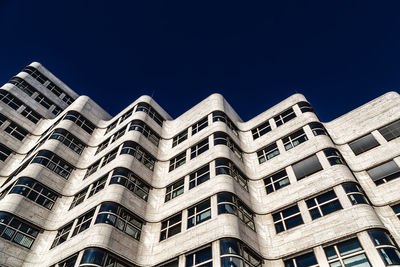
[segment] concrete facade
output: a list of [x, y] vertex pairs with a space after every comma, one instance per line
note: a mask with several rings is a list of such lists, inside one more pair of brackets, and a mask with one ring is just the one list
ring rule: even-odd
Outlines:
[[[0, 266], [232, 266], [400, 266], [400, 257], [397, 245], [400, 241], [400, 193], [400, 155], [400, 95], [395, 92], [390, 92], [328, 123], [321, 123], [303, 95], [295, 94], [245, 123], [221, 95], [213, 94], [174, 120], [150, 96], [142, 96], [113, 118], [88, 97], [78, 95], [37, 62], [32, 64], [17, 75], [37, 91], [30, 95], [25, 83], [14, 84], [10, 82], [1, 87], [3, 95], [0, 104], [0, 113], [6, 118], [0, 126], [0, 142], [4, 156], [0, 161]], [[35, 110], [42, 117], [35, 123], [29, 119], [25, 107]], [[11, 130], [12, 122], [27, 131], [22, 137]], [[17, 107], [9, 104], [11, 96], [23, 103]], [[51, 105], [47, 108], [40, 102], [44, 95]], [[57, 116], [54, 111], [57, 107], [62, 110]]]

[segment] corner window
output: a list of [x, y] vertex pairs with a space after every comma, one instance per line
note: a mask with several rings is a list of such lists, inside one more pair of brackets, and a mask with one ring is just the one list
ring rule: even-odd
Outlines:
[[331, 213], [338, 210], [342, 209], [342, 207], [338, 199], [338, 198], [333, 190], [331, 190], [318, 196], [305, 201], [309, 210], [311, 216], [313, 220]]
[[241, 149], [238, 146], [232, 139], [228, 134], [221, 132], [216, 132], [218, 133], [214, 133], [213, 138], [214, 136], [214, 146], [219, 145], [224, 145], [228, 146], [235, 155], [242, 159], [242, 153]]
[[313, 155], [299, 162], [292, 165], [293, 170], [298, 181], [317, 172], [323, 169], [316, 155]]
[[400, 177], [400, 169], [398, 165], [392, 160], [390, 161], [385, 163], [371, 169], [367, 170], [368, 175], [369, 175], [376, 185], [378, 185], [389, 182], [390, 181]]
[[368, 134], [354, 141], [349, 143], [349, 145], [352, 150], [356, 156], [369, 150], [378, 146], [379, 146], [379, 144], [372, 134]]
[[381, 229], [376, 229], [368, 231], [368, 232], [374, 244], [380, 255], [386, 266], [391, 265], [395, 265], [400, 264], [400, 254], [397, 247], [393, 241], [390, 235], [385, 231]]
[[150, 186], [145, 183], [141, 178], [131, 171], [127, 169], [123, 168], [116, 168], [114, 170], [109, 184], [118, 184], [123, 186], [143, 200], [147, 201], [150, 189]]
[[203, 222], [207, 220], [211, 219], [211, 207], [210, 200], [209, 198], [194, 206], [188, 209], [188, 213], [187, 228], [190, 228]]
[[302, 112], [302, 113], [309, 112], [314, 112], [314, 111], [312, 107], [308, 102], [303, 101], [298, 103], [297, 103], [299, 107]]
[[140, 162], [146, 167], [152, 171], [153, 171], [155, 162], [155, 158], [149, 153], [146, 151], [139, 145], [134, 142], [130, 141], [128, 141], [123, 143], [122, 148], [120, 154], [130, 154]]
[[285, 231], [302, 224], [304, 223], [299, 209], [296, 203], [295, 205], [280, 211], [272, 214], [273, 219], [276, 231], [278, 233]]
[[254, 217], [253, 213], [239, 198], [234, 195], [230, 193], [224, 192], [226, 193], [218, 193], [217, 197], [218, 207], [218, 214], [231, 214], [235, 215], [244, 223], [254, 231], [255, 231]]
[[338, 150], [332, 148], [328, 148], [323, 150], [325, 155], [328, 160], [330, 164], [331, 165], [344, 164], [344, 161]]
[[342, 185], [348, 197], [352, 204], [352, 205], [363, 204], [368, 204], [368, 202], [363, 192], [363, 191], [359, 185], [355, 183], [346, 183]]
[[248, 191], [248, 188], [247, 184], [248, 182], [248, 178], [238, 169], [236, 165], [229, 160], [224, 158], [219, 158], [215, 160], [216, 170], [216, 175], [228, 175], [238, 182], [241, 187], [247, 191]]
[[315, 122], [313, 122], [309, 124], [310, 127], [314, 135], [314, 136], [323, 135], [328, 135], [325, 128], [324, 127], [321, 123]]

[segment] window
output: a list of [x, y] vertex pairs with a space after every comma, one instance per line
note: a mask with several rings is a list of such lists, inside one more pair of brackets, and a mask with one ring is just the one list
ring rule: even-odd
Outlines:
[[302, 102], [297, 103], [299, 107], [302, 112], [302, 113], [309, 112], [314, 112], [314, 111], [311, 105], [307, 102], [302, 101]]
[[211, 211], [210, 198], [209, 198], [194, 206], [188, 209], [188, 214], [187, 227], [188, 229], [205, 221], [209, 219], [211, 219]]
[[278, 212], [272, 214], [273, 219], [276, 231], [278, 233], [288, 230], [296, 226], [300, 225], [304, 223], [299, 209], [296, 203], [295, 205]]
[[121, 185], [125, 187], [133, 193], [140, 197], [142, 199], [146, 201], [147, 201], [150, 189], [150, 186], [145, 183], [142, 179], [131, 171], [127, 169], [123, 168], [116, 168], [113, 172], [111, 179], [110, 184], [117, 184]]
[[327, 133], [324, 127], [321, 123], [315, 122], [313, 122], [309, 124], [310, 127], [314, 135], [314, 136], [323, 135], [327, 135]]
[[357, 238], [354, 238], [349, 240], [341, 242], [337, 244], [329, 246], [324, 248], [325, 253], [329, 263], [330, 263], [330, 266], [360, 266], [371, 267], [371, 266], [364, 252], [362, 247]]
[[367, 170], [368, 175], [369, 175], [376, 185], [378, 185], [389, 182], [390, 181], [399, 177], [400, 177], [400, 169], [398, 165], [392, 160], [390, 161], [385, 163], [371, 169]]
[[88, 167], [87, 171], [83, 179], [85, 179], [89, 176], [96, 172], [100, 164], [100, 160], [97, 161]]
[[174, 147], [179, 144], [186, 140], [188, 137], [188, 129], [185, 129], [185, 130], [181, 132], [175, 136], [173, 138], [173, 142], [172, 147]]
[[322, 170], [322, 167], [316, 155], [313, 155], [299, 162], [292, 165], [293, 170], [298, 181], [299, 180], [300, 180], [321, 170]]
[[74, 195], [74, 198], [69, 209], [71, 209], [83, 202], [86, 196], [87, 192], [89, 188], [89, 186], [80, 191], [78, 193]]
[[9, 240], [13, 242], [26, 248], [30, 249], [35, 240], [39, 233], [39, 229], [36, 227], [31, 225], [14, 215], [4, 212], [0, 212], [0, 236], [4, 239]]
[[356, 156], [369, 150], [375, 147], [379, 146], [379, 144], [372, 134], [369, 134], [349, 143], [349, 145], [352, 150]]
[[338, 150], [332, 148], [328, 148], [323, 150], [325, 155], [328, 160], [330, 164], [331, 165], [344, 164], [344, 161]]
[[169, 172], [172, 171], [186, 163], [186, 151], [183, 152], [170, 160], [169, 171]]
[[181, 212], [177, 214], [176, 214], [169, 218], [161, 222], [161, 228], [160, 241], [164, 240], [177, 234], [181, 232], [181, 226], [182, 214]]
[[204, 166], [197, 170], [193, 172], [189, 175], [190, 180], [189, 181], [189, 189], [191, 189], [197, 186], [210, 179], [210, 175], [209, 166], [208, 164], [205, 166]]
[[89, 198], [97, 193], [103, 189], [104, 189], [106, 181], [107, 181], [107, 176], [109, 175], [105, 175], [93, 183], [89, 193], [88, 198]]
[[105, 166], [107, 164], [116, 158], [118, 152], [118, 148], [116, 148], [110, 152], [103, 157], [103, 161], [101, 167]]
[[5, 161], [11, 153], [13, 151], [4, 145], [0, 143], [0, 159], [1, 161]]
[[277, 127], [278, 127], [287, 122], [296, 117], [296, 113], [295, 115], [293, 108], [289, 108], [278, 115], [274, 117], [274, 119], [276, 123]]
[[195, 251], [190, 253], [185, 256], [186, 260], [185, 266], [188, 267], [212, 267], [212, 250], [211, 246], [207, 246], [207, 247], [199, 249]]
[[62, 159], [53, 153], [49, 151], [45, 150], [40, 150], [36, 155], [32, 162], [33, 163], [37, 163], [43, 165], [47, 168], [66, 179], [68, 179], [70, 174], [74, 169], [72, 166]]
[[[78, 254], [77, 253], [73, 255], [64, 260], [60, 261], [57, 266], [60, 267], [74, 267], [78, 257]], [[51, 267], [55, 267], [55, 265], [51, 265], [53, 266], [49, 266]]]
[[56, 193], [47, 187], [31, 178], [25, 177], [20, 177], [14, 185], [9, 194], [13, 194], [13, 193], [22, 195], [27, 198], [44, 207], [51, 210], [58, 196]]
[[247, 191], [248, 191], [248, 187], [247, 185], [248, 179], [231, 161], [227, 159], [223, 158], [219, 158], [215, 160], [216, 170], [216, 175], [228, 175], [238, 182], [240, 186], [241, 186]]
[[135, 108], [132, 108], [129, 110], [121, 116], [121, 118], [120, 123], [121, 123], [131, 116], [133, 112], [133, 109]]
[[383, 137], [388, 141], [390, 141], [400, 136], [400, 120], [393, 122], [390, 124], [379, 129], [378, 130]]
[[394, 212], [398, 218], [399, 220], [400, 218], [400, 203], [392, 206], [391, 206]]
[[352, 204], [352, 205], [363, 204], [368, 204], [368, 202], [365, 196], [363, 191], [359, 185], [355, 183], [346, 183], [342, 185], [348, 197]]
[[91, 210], [77, 218], [77, 222], [75, 226], [74, 230], [71, 236], [72, 237], [82, 232], [90, 227], [91, 221], [95, 211], [95, 208], [91, 209]]
[[313, 220], [325, 215], [329, 214], [335, 211], [342, 209], [342, 207], [338, 199], [338, 198], [333, 190], [331, 190], [318, 196], [305, 201], [309, 210], [311, 216]]
[[208, 126], [208, 117], [206, 117], [202, 119], [196, 123], [192, 125], [192, 136], [203, 129]]
[[5, 132], [9, 133], [12, 136], [21, 141], [23, 140], [28, 133], [29, 132], [15, 123], [14, 122], [10, 122], [10, 123], [5, 130]]
[[106, 134], [112, 130], [116, 127], [118, 123], [118, 119], [116, 120], [107, 127], [105, 134]]
[[179, 258], [176, 258], [169, 260], [166, 262], [156, 265], [158, 267], [178, 267], [179, 265]]
[[95, 154], [97, 154], [103, 150], [107, 147], [108, 147], [111, 137], [109, 138], [108, 138], [98, 146], [98, 148]]
[[57, 140], [61, 142], [73, 151], [80, 155], [86, 146], [83, 142], [73, 135], [66, 130], [62, 129], [55, 129], [51, 135], [50, 135], [49, 139], [53, 139]]
[[272, 130], [268, 120], [262, 124], [251, 130], [253, 138], [253, 140], [255, 140], [265, 134]]
[[264, 177], [264, 182], [266, 189], [267, 194], [269, 194], [282, 188], [290, 184], [290, 182], [287, 174], [285, 169], [284, 169], [272, 175], [265, 178]]
[[92, 123], [87, 119], [79, 113], [75, 111], [70, 111], [66, 113], [63, 119], [64, 120], [69, 120], [73, 121], [76, 125], [80, 127], [89, 134], [92, 134], [95, 128], [94, 124]]
[[117, 140], [124, 135], [127, 127], [123, 127], [123, 128], [116, 132], [112, 137], [111, 144], [115, 142]]
[[151, 170], [153, 170], [154, 169], [155, 159], [151, 154], [146, 151], [140, 146], [134, 142], [130, 141], [128, 141], [123, 143], [122, 149], [120, 154], [129, 154], [133, 156], [139, 161], [146, 167]]
[[255, 226], [254, 222], [253, 213], [239, 198], [234, 195], [230, 193], [224, 192], [226, 193], [218, 193], [217, 195], [218, 209], [218, 214], [232, 214], [237, 216], [243, 222], [254, 231], [255, 231]]
[[23, 71], [29, 74], [46, 88], [58, 97], [62, 99], [66, 104], [71, 104], [74, 100], [74, 99], [57, 86], [44, 75], [36, 69], [30, 66], [27, 66]]
[[303, 129], [301, 129], [287, 136], [282, 139], [284, 146], [286, 150], [289, 150], [294, 147], [308, 140], [308, 139]]
[[280, 154], [279, 150], [275, 142], [262, 149], [258, 151], [257, 152], [258, 160], [260, 164], [265, 162]]
[[242, 159], [242, 152], [240, 148], [238, 146], [232, 139], [230, 136], [225, 133], [221, 132], [216, 132], [218, 133], [214, 133], [214, 146], [219, 145], [224, 145], [228, 146], [235, 155]]
[[168, 186], [166, 188], [165, 202], [166, 202], [184, 193], [184, 178], [182, 178], [180, 179]]
[[162, 126], [164, 120], [162, 116], [155, 111], [149, 104], [142, 102], [143, 103], [138, 103], [136, 107], [136, 111], [135, 112], [141, 111], [147, 113], [155, 122], [161, 126]]
[[123, 207], [115, 203], [110, 202], [106, 202], [101, 205], [95, 224], [102, 223], [108, 224], [113, 226], [137, 240], [139, 240], [143, 223], [138, 217]]
[[[0, 89], [0, 100], [6, 104], [11, 108], [17, 111], [20, 107], [24, 106], [24, 105], [21, 101], [5, 90]], [[41, 115], [34, 111], [29, 107], [25, 106], [25, 108], [21, 111], [21, 115], [25, 117], [31, 121], [36, 124], [42, 117]]]
[[83, 267], [86, 266], [91, 266], [112, 267], [127, 267], [134, 266], [134, 265], [123, 260], [111, 253], [103, 249], [97, 248], [88, 248], [90, 249], [85, 249], [81, 260], [79, 266]]
[[221, 262], [221, 266], [239, 266], [258, 267], [262, 267], [262, 259], [253, 252], [242, 242], [235, 239], [226, 238], [220, 240], [220, 248]]
[[191, 159], [195, 158], [196, 157], [209, 149], [208, 138], [205, 139], [195, 145], [191, 147]]
[[158, 146], [160, 138], [152, 129], [143, 122], [138, 120], [133, 120], [135, 121], [132, 121], [129, 127], [129, 131], [138, 131], [142, 133], [145, 137], [155, 145]]
[[383, 261], [384, 261], [386, 266], [391, 265], [395, 265], [400, 264], [400, 254], [397, 247], [393, 241], [390, 235], [385, 231], [381, 229], [376, 229], [368, 231], [368, 232], [376, 248], [379, 252]]
[[68, 239], [69, 233], [70, 233], [73, 226], [73, 222], [70, 222], [70, 223], [58, 230], [57, 234], [51, 246], [51, 249], [66, 241]]
[[[313, 251], [307, 253], [284, 261], [285, 267], [317, 267], [319, 266], [317, 262], [316, 258]], [[330, 266], [334, 267], [333, 265]]]
[[216, 111], [212, 113], [213, 117], [213, 122], [215, 122], [219, 121], [224, 122], [233, 133], [237, 136], [238, 136], [238, 129], [235, 125], [228, 117], [226, 114], [220, 111]]

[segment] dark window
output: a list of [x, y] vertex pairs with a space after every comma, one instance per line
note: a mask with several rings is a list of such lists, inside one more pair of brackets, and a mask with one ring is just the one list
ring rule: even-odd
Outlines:
[[92, 248], [88, 249], [85, 249], [79, 266], [83, 267], [86, 266], [91, 266], [112, 267], [110, 266], [117, 267], [129, 267], [134, 266], [134, 265], [123, 260], [113, 254], [112, 253], [99, 248]]
[[304, 254], [284, 261], [285, 267], [317, 267], [318, 265], [317, 261], [315, 257], [314, 252], [310, 252], [305, 254]]
[[364, 252], [362, 247], [357, 238], [352, 238], [354, 239], [347, 240], [334, 245], [329, 246], [324, 248], [324, 250], [330, 266], [360, 266], [371, 267], [371, 266]]
[[12, 136], [16, 138], [21, 141], [23, 140], [28, 133], [28, 131], [24, 129], [24, 128], [13, 122], [9, 122], [11, 123], [6, 127], [5, 132], [9, 133]]
[[150, 186], [145, 183], [142, 179], [131, 171], [127, 169], [123, 168], [116, 168], [113, 172], [111, 179], [110, 184], [119, 184], [125, 187], [132, 192], [144, 200], [147, 201], [150, 189]]
[[80, 191], [74, 195], [74, 198], [69, 209], [71, 209], [83, 202], [86, 196], [87, 192], [89, 188], [89, 186], [87, 186], [87, 187]]
[[228, 146], [235, 155], [242, 159], [242, 152], [238, 145], [233, 141], [231, 137], [225, 133], [221, 132], [216, 132], [218, 133], [214, 133], [214, 146], [219, 145], [224, 145]]
[[302, 112], [302, 113], [309, 112], [314, 112], [314, 111], [311, 105], [307, 102], [302, 101], [302, 102], [297, 103], [299, 107]]
[[109, 145], [111, 137], [109, 138], [108, 138], [99, 145], [97, 149], [95, 154], [97, 154], [103, 150]]
[[253, 213], [239, 198], [234, 195], [230, 193], [224, 192], [226, 193], [218, 193], [217, 197], [218, 207], [218, 214], [232, 214], [237, 216], [243, 222], [253, 230], [255, 231], [254, 217]]
[[109, 144], [111, 144], [117, 140], [124, 135], [127, 127], [123, 127], [123, 128], [117, 131], [111, 138], [111, 143]]
[[282, 170], [272, 175], [265, 178], [264, 177], [264, 182], [266, 189], [267, 194], [271, 193], [280, 189], [290, 184], [290, 183], [286, 170]]
[[211, 219], [211, 208], [210, 199], [208, 198], [200, 203], [188, 209], [188, 213], [187, 228], [190, 228], [203, 222], [209, 219]]
[[164, 240], [181, 232], [181, 226], [182, 214], [181, 212], [177, 214], [176, 214], [169, 218], [163, 221], [162, 220], [161, 227], [160, 241]]
[[359, 185], [355, 183], [346, 183], [342, 185], [348, 197], [352, 204], [352, 205], [363, 204], [368, 204], [368, 202], [365, 196], [363, 191]]
[[186, 163], [186, 151], [183, 152], [170, 160], [169, 171], [172, 171]]
[[216, 170], [216, 175], [228, 175], [238, 182], [240, 186], [242, 186], [247, 192], [248, 190], [248, 185], [247, 187], [248, 179], [230, 160], [223, 158], [219, 158], [215, 160]]
[[212, 267], [212, 250], [211, 246], [207, 246], [207, 247], [199, 249], [194, 252], [191, 252], [185, 256], [186, 260], [185, 267], [190, 267], [194, 266], [199, 267]]
[[265, 162], [280, 154], [279, 150], [275, 142], [262, 149], [258, 151], [257, 152], [258, 160], [260, 164]]
[[239, 266], [258, 267], [262, 267], [262, 259], [258, 256], [242, 242], [235, 239], [225, 239], [220, 239], [221, 266]]
[[181, 132], [175, 136], [173, 138], [173, 142], [172, 147], [174, 147], [184, 141], [188, 138], [188, 129], [185, 129], [185, 130]]
[[304, 131], [305, 130], [301, 129], [287, 136], [282, 139], [283, 143], [284, 146], [286, 150], [290, 150], [292, 148], [308, 140], [307, 136]]
[[105, 134], [106, 134], [116, 127], [118, 123], [118, 119], [116, 120], [107, 127]]
[[105, 184], [107, 180], [107, 175], [105, 175], [90, 185], [92, 185], [92, 186], [89, 193], [88, 198], [89, 198], [94, 195], [100, 191], [105, 188]]
[[386, 266], [391, 265], [396, 265], [400, 264], [400, 254], [397, 247], [393, 241], [390, 235], [385, 231], [381, 229], [376, 229], [368, 231], [368, 232], [376, 248], [379, 252], [383, 261], [384, 261]]
[[379, 146], [379, 144], [372, 134], [369, 134], [349, 143], [350, 148], [351, 148], [355, 155], [358, 155], [367, 151], [375, 147]]
[[55, 192], [42, 184], [31, 178], [25, 177], [21, 177], [14, 185], [9, 194], [13, 193], [22, 195], [27, 198], [48, 209], [51, 210], [58, 196]]
[[330, 164], [331, 165], [344, 164], [344, 161], [338, 150], [332, 148], [328, 148], [323, 150], [325, 155], [328, 160]]
[[[0, 89], [0, 100], [6, 104], [11, 108], [15, 110], [17, 110], [24, 105], [22, 102], [11, 94], [6, 91], [7, 90]], [[36, 124], [42, 117], [41, 115], [34, 111], [30, 108], [26, 106], [25, 107], [21, 112], [20, 111], [21, 115], [25, 117], [31, 121]]]
[[156, 265], [156, 267], [178, 267], [179, 265], [179, 260], [178, 258], [174, 258], [176, 259], [169, 260], [166, 262]]
[[129, 131], [138, 131], [142, 133], [145, 137], [155, 145], [158, 146], [160, 138], [148, 125], [143, 122], [138, 120], [135, 120], [131, 122], [129, 127]]
[[43, 165], [47, 168], [66, 179], [68, 179], [70, 174], [74, 169], [72, 166], [52, 152], [46, 150], [42, 150], [37, 153], [32, 162], [33, 163], [37, 163]]
[[66, 113], [63, 119], [64, 120], [70, 120], [80, 127], [85, 131], [90, 134], [92, 134], [95, 128], [94, 124], [92, 123], [87, 119], [79, 113], [75, 111], [70, 111]]
[[392, 160], [390, 161], [385, 163], [371, 169], [367, 170], [367, 172], [376, 185], [378, 185], [389, 182], [390, 181], [399, 177], [400, 177], [400, 169], [398, 165]]
[[208, 126], [208, 117], [206, 117], [202, 119], [196, 123], [192, 125], [192, 135], [193, 135], [200, 131], [206, 127]]
[[49, 139], [54, 139], [59, 141], [78, 154], [81, 154], [83, 150], [86, 146], [82, 141], [70, 133], [66, 130], [62, 129], [55, 129], [51, 135], [50, 135]]
[[390, 124], [379, 129], [378, 130], [387, 141], [390, 141], [400, 136], [400, 120], [393, 122]]
[[91, 221], [95, 211], [95, 208], [93, 208], [93, 209], [77, 218], [77, 222], [75, 226], [74, 230], [71, 236], [72, 237], [82, 232], [90, 227]]
[[96, 172], [100, 164], [100, 160], [97, 161], [88, 167], [87, 171], [83, 179], [85, 179], [92, 174]]
[[228, 117], [224, 112], [218, 111], [216, 111], [212, 113], [213, 117], [213, 122], [217, 122], [219, 121], [223, 122], [227, 125], [229, 129], [231, 129], [236, 136], [238, 136], [238, 129], [235, 125]]
[[0, 237], [18, 244], [26, 248], [30, 249], [35, 240], [38, 235], [40, 230], [36, 227], [33, 226], [14, 215], [4, 212], [0, 212]]
[[394, 212], [398, 218], [399, 220], [400, 218], [400, 203], [392, 206], [391, 206]]
[[99, 212], [96, 219], [95, 224], [102, 223], [108, 224], [113, 226], [137, 240], [141, 239], [140, 238], [143, 221], [141, 220], [135, 215], [123, 207], [115, 203], [110, 202], [106, 202], [101, 205]]
[[139, 145], [134, 142], [130, 141], [128, 141], [123, 143], [122, 149], [120, 154], [129, 154], [133, 156], [145, 166], [149, 169], [152, 170], [154, 169], [155, 159], [151, 154], [146, 151]]
[[253, 140], [254, 140], [271, 131], [271, 127], [268, 120], [262, 124], [251, 130], [252, 132]]
[[189, 189], [191, 189], [197, 186], [210, 179], [210, 175], [209, 166], [208, 164], [205, 166], [204, 166], [197, 170], [191, 173], [190, 172], [189, 179], [190, 177], [189, 184]]
[[299, 209], [297, 205], [298, 204], [295, 205], [278, 212], [272, 214], [276, 231], [278, 233], [288, 230], [296, 226], [300, 225], [304, 223]]
[[110, 152], [103, 157], [103, 161], [101, 167], [105, 166], [107, 164], [116, 158], [118, 152], [118, 148], [116, 148]]
[[290, 108], [288, 109], [276, 116], [274, 118], [275, 121], [277, 126], [278, 127], [283, 124], [287, 122], [296, 117], [296, 113], [295, 115], [293, 108]]
[[71, 231], [73, 226], [73, 222], [70, 222], [70, 223], [58, 230], [57, 234], [51, 246], [51, 249], [60, 244], [64, 242], [68, 239], [69, 234]]
[[195, 158], [196, 157], [209, 149], [208, 138], [205, 139], [195, 145], [191, 147], [191, 159]]
[[141, 102], [143, 103], [138, 103], [136, 107], [136, 111], [135, 112], [141, 111], [147, 113], [155, 122], [161, 126], [162, 126], [164, 119], [160, 114], [155, 111], [153, 107], [152, 107], [147, 103]]
[[166, 187], [165, 202], [166, 202], [184, 193], [184, 178], [182, 178], [177, 181]]
[[314, 136], [323, 135], [327, 135], [327, 133], [324, 127], [321, 123], [315, 122], [313, 122], [309, 124], [310, 127], [314, 135]]
[[133, 112], [133, 109], [135, 108], [132, 108], [129, 110], [121, 116], [121, 118], [120, 123], [121, 123], [131, 116]]
[[319, 171], [323, 169], [316, 155], [313, 155], [299, 162], [292, 165], [293, 170], [298, 181]]
[[0, 159], [1, 161], [5, 161], [12, 152], [12, 150], [5, 146], [6, 145], [0, 144]]
[[[74, 267], [78, 257], [78, 253], [77, 253], [73, 255], [64, 260], [62, 260], [62, 261], [58, 263], [58, 267]], [[50, 266], [53, 267], [55, 267], [55, 265]]]
[[342, 207], [338, 199], [338, 198], [333, 190], [331, 190], [327, 192], [315, 197], [305, 201], [309, 210], [311, 216], [313, 220], [325, 215], [329, 214], [335, 211], [342, 209]]

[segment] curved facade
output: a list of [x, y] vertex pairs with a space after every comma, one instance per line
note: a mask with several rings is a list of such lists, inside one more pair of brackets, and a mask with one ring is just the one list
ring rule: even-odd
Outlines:
[[150, 97], [142, 96], [113, 118], [87, 97], [78, 95], [38, 63], [32, 63], [1, 88], [0, 125], [0, 266], [278, 266], [400, 266], [400, 256], [397, 245], [400, 240], [400, 159], [398, 150], [400, 143], [400, 95], [390, 92], [328, 123], [321, 123], [304, 96], [295, 94], [247, 122], [243, 122], [221, 95], [213, 94], [174, 120]]

